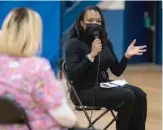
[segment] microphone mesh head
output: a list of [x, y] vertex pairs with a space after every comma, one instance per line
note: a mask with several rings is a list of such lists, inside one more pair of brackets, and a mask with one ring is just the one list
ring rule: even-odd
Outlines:
[[99, 32], [98, 31], [94, 31], [94, 34], [95, 38], [99, 38]]

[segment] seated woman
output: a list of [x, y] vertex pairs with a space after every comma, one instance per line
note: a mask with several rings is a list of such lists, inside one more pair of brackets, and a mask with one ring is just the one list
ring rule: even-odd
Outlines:
[[[0, 96], [6, 96], [17, 101], [25, 110], [28, 116], [30, 124], [33, 130], [61, 130], [74, 127], [76, 124], [76, 116], [67, 104], [63, 90], [61, 85], [54, 76], [48, 60], [34, 56], [38, 50], [40, 41], [42, 37], [42, 22], [39, 14], [34, 11], [30, 9], [24, 8], [16, 8], [10, 12], [6, 18], [3, 23], [2, 30], [3, 35], [0, 40]], [[25, 125], [8, 125], [0, 124], [0, 130], [29, 130]]]
[[[67, 68], [69, 79], [73, 81], [73, 84], [83, 104], [89, 106], [96, 106], [105, 107], [109, 109], [117, 110], [118, 114], [118, 119], [116, 125], [118, 130], [145, 130], [145, 126], [147, 110], [147, 102], [146, 93], [141, 89], [135, 86], [127, 84], [122, 87], [109, 88], [101, 88], [100, 83], [110, 81], [109, 76], [107, 72], [108, 67], [114, 75], [119, 76], [123, 73], [127, 65], [128, 60], [133, 56], [138, 55], [142, 55], [146, 51], [145, 46], [135, 46], [136, 39], [133, 41], [122, 58], [120, 62], [118, 62], [110, 42], [107, 38], [107, 35], [105, 27], [105, 23], [103, 15], [101, 11], [98, 7], [90, 6], [83, 11], [72, 27], [70, 35], [70, 39], [67, 44], [66, 52], [66, 56]], [[72, 100], [75, 101], [74, 95], [71, 95]]]

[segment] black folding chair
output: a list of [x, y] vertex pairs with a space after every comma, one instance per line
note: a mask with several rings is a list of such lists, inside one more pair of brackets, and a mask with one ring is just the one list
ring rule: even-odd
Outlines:
[[24, 110], [19, 104], [14, 101], [9, 99], [9, 98], [1, 96], [0, 99], [0, 124], [1, 124], [5, 125], [4, 124], [8, 125], [15, 124], [24, 125], [22, 124], [27, 125], [28, 129], [31, 130], [32, 130], [32, 129], [28, 121], [27, 115], [26, 114]]
[[77, 93], [76, 92], [75, 87], [74, 89], [72, 82], [73, 84], [73, 82], [69, 80], [67, 73], [67, 70], [66, 63], [65, 61], [62, 65], [62, 69], [63, 71], [68, 84], [70, 94], [72, 92], [77, 100], [79, 104], [79, 106], [76, 106], [74, 102], [75, 101], [72, 101], [75, 106], [76, 110], [82, 110], [84, 113], [89, 123], [88, 128], [93, 128], [94, 130], [94, 124], [107, 113], [110, 112], [111, 112], [111, 113], [113, 117], [113, 118], [109, 123], [103, 130], [106, 130], [115, 120], [116, 122], [117, 116], [115, 116], [114, 112], [111, 110], [106, 109], [103, 113], [100, 114], [97, 118], [92, 121], [87, 112], [87, 110], [101, 110], [102, 108], [103, 107], [88, 106], [84, 106], [80, 100], [80, 99]]

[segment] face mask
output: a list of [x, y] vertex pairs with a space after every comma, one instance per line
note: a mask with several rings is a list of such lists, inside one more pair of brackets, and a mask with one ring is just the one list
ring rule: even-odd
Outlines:
[[95, 24], [91, 24], [93, 23], [89, 24], [86, 24], [86, 30], [84, 31], [86, 34], [88, 36], [92, 38], [94, 38], [94, 32], [97, 31], [98, 31], [100, 35], [102, 31], [103, 30], [101, 25]]

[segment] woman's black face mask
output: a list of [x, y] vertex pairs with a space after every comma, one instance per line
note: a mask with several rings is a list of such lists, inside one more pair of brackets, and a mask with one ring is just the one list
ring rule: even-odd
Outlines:
[[99, 33], [99, 38], [101, 38], [103, 33], [103, 29], [101, 25], [92, 23], [88, 23], [90, 24], [86, 24], [86, 29], [84, 30], [84, 34], [90, 38], [95, 38], [94, 33], [96, 31], [100, 32]]

